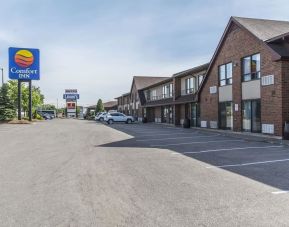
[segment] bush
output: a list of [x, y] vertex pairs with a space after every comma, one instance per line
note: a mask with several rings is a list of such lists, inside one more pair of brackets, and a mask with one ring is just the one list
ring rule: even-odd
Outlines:
[[10, 96], [8, 94], [8, 86], [7, 84], [3, 84], [3, 85], [0, 89], [0, 121], [4, 121], [13, 119], [16, 115], [16, 111], [12, 100]]
[[34, 119], [40, 120], [44, 120], [44, 118], [40, 115], [37, 113], [34, 117]]

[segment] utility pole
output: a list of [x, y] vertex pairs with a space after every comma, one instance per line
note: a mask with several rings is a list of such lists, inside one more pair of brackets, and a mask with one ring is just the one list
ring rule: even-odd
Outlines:
[[54, 117], [58, 118], [58, 97], [57, 100], [57, 105], [56, 109], [57, 107], [56, 112], [56, 116]]

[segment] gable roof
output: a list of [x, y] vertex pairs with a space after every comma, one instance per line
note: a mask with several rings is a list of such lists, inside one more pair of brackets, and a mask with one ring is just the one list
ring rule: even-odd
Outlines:
[[134, 83], [135, 85], [137, 90], [140, 90], [144, 88], [154, 84], [160, 82], [164, 80], [169, 79], [169, 77], [158, 77], [142, 76], [134, 76], [133, 79], [131, 87], [131, 91]]
[[128, 93], [125, 93], [115, 98], [116, 99], [117, 99], [131, 95], [130, 94], [130, 92], [126, 92]]
[[186, 70], [173, 74], [173, 77], [179, 77], [186, 76], [193, 73], [197, 73], [202, 71], [207, 70], [208, 66], [209, 68], [209, 63], [205, 63], [207, 64], [204, 64], [194, 67], [190, 69]]
[[289, 22], [287, 21], [268, 20], [266, 19], [245, 18], [242, 17], [232, 17], [234, 21], [238, 23], [248, 30], [251, 33], [259, 39], [263, 41], [266, 41], [289, 32]]
[[173, 77], [169, 77], [166, 79], [164, 79], [159, 82], [151, 84], [151, 85], [144, 87], [141, 89], [139, 90], [144, 90], [158, 86], [163, 85], [161, 84], [165, 84], [169, 82], [173, 81]]
[[[289, 22], [285, 21], [281, 21], [260, 19], [237, 17], [232, 16], [230, 19], [224, 31], [216, 49], [211, 60], [205, 77], [198, 91], [198, 95], [202, 91], [203, 85], [206, 81], [207, 77], [222, 46], [228, 33], [231, 26], [234, 23], [248, 31], [250, 33], [262, 42], [273, 52], [281, 58], [280, 54], [276, 52], [277, 48], [271, 48], [273, 47], [267, 44], [272, 40], [285, 36], [289, 35]], [[288, 53], [289, 56], [289, 50]]]
[[104, 108], [109, 108], [113, 107], [117, 105], [117, 101], [109, 101], [104, 103], [103, 104]]

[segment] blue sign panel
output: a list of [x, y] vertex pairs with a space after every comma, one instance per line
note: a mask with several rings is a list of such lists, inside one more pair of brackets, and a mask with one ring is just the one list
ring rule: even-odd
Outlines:
[[10, 47], [9, 50], [9, 77], [10, 79], [23, 80], [39, 80], [40, 78], [39, 55], [39, 49], [18, 48]]
[[64, 94], [63, 97], [63, 99], [69, 99], [74, 100], [79, 99], [79, 94]]

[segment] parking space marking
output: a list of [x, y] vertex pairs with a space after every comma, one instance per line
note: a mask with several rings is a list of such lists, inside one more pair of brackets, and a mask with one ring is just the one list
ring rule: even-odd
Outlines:
[[138, 136], [145, 137], [149, 137], [162, 136], [177, 135], [185, 135], [183, 134], [190, 135], [195, 135], [199, 133], [167, 133], [161, 134], [155, 133], [157, 134], [150, 133], [150, 135], [140, 135]]
[[262, 146], [260, 147], [242, 147], [228, 148], [220, 149], [206, 150], [193, 152], [189, 152], [175, 153], [178, 154], [194, 154], [205, 153], [214, 152], [223, 151], [238, 150], [255, 149], [262, 149], [275, 148], [279, 148], [284, 146]]
[[287, 190], [282, 190], [284, 191], [280, 190], [282, 191], [278, 191], [270, 192], [275, 195], [276, 195], [289, 193], [289, 191]]
[[140, 139], [135, 141], [154, 141], [169, 140], [184, 139], [188, 139], [192, 138], [190, 139], [199, 138], [212, 137], [216, 137], [221, 135], [219, 134], [220, 135], [215, 135], [199, 136], [195, 136], [185, 137], [181, 137], [165, 138], [161, 138], [145, 139]]
[[253, 165], [266, 164], [272, 163], [283, 162], [289, 161], [289, 159], [279, 159], [275, 160], [264, 161], [254, 162], [249, 163], [237, 164], [232, 164], [226, 165], [214, 166], [210, 166], [206, 167], [207, 169], [220, 168], [238, 167], [247, 166]]
[[243, 141], [245, 140], [240, 140], [240, 139], [238, 140], [219, 140], [209, 141], [205, 141], [189, 142], [183, 143], [169, 144], [153, 145], [149, 145], [152, 147], [160, 147], [175, 146], [184, 145], [193, 144], [208, 143], [213, 143], [226, 142], [230, 142]]

